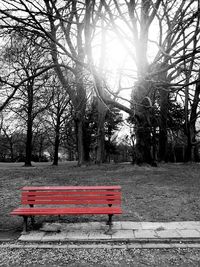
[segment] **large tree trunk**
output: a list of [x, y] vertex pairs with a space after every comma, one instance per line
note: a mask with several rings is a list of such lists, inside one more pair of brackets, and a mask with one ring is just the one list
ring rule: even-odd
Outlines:
[[[66, 92], [68, 92], [69, 96], [72, 101], [75, 112], [75, 119], [74, 117], [76, 128], [77, 151], [78, 161], [79, 167], [84, 161], [84, 144], [83, 129], [85, 113], [86, 105], [86, 93], [83, 80], [83, 67], [82, 62], [83, 64], [85, 56], [83, 46], [84, 48], [83, 39], [82, 41], [83, 35], [83, 24], [78, 20], [80, 19], [77, 14], [76, 5], [76, 1], [72, 1], [72, 16], [74, 13], [74, 18], [77, 29], [76, 44], [73, 48], [71, 41], [66, 40], [70, 47], [72, 55], [76, 58], [75, 66], [73, 69], [73, 73], [75, 77], [75, 86], [69, 86], [68, 80], [65, 76], [65, 71], [64, 73], [60, 66], [56, 41], [57, 39], [57, 27], [54, 20], [53, 10], [50, 5], [48, 1], [45, 1], [46, 5], [50, 15], [49, 18], [51, 28], [51, 32], [52, 40], [50, 44], [52, 58], [55, 65], [55, 70], [61, 83], [64, 88], [66, 88]], [[67, 36], [67, 29], [65, 28], [66, 34]]]
[[[77, 142], [78, 162], [78, 166], [79, 166], [88, 160], [86, 156], [84, 142], [84, 131], [87, 130], [82, 128], [85, 126], [85, 115], [87, 98], [86, 95], [86, 90], [83, 79], [83, 67], [80, 63], [76, 63], [75, 73], [76, 87], [76, 96], [73, 102], [74, 104], [77, 128]], [[83, 27], [80, 22], [77, 25], [77, 41], [78, 57], [80, 61], [80, 62], [84, 62], [85, 55], [83, 49], [83, 41], [82, 37], [83, 33]]]
[[26, 150], [25, 165], [27, 167], [32, 166], [31, 162], [32, 152], [32, 119], [28, 118], [27, 125], [27, 133], [26, 146]]
[[[167, 133], [167, 122], [169, 107], [169, 91], [167, 87], [161, 86], [163, 87], [159, 90], [160, 96], [160, 113], [159, 132], [159, 161], [165, 161], [165, 163], [168, 159], [167, 153], [168, 153], [167, 148], [168, 144]], [[161, 83], [165, 84], [165, 83], [167, 80], [167, 74], [168, 73], [164, 72], [162, 74], [161, 72], [159, 79]], [[161, 64], [160, 66], [160, 70], [162, 67], [163, 69], [167, 66], [165, 64]]]
[[150, 93], [152, 89], [152, 85], [144, 80], [139, 82], [138, 83], [135, 89], [132, 94], [132, 98], [133, 98], [135, 103], [136, 103], [133, 108], [135, 108], [135, 122], [134, 120], [136, 137], [135, 154], [135, 159], [134, 161], [138, 164], [144, 163], [145, 162], [151, 164], [153, 163], [152, 142], [152, 129], [150, 115], [151, 117], [151, 109], [152, 107], [150, 97]]
[[13, 143], [11, 141], [10, 146], [11, 160], [11, 162], [14, 162], [14, 154]]
[[197, 118], [197, 111], [199, 102], [200, 90], [200, 82], [197, 82], [195, 90], [193, 102], [192, 102], [190, 118], [187, 122], [186, 126], [187, 140], [187, 144], [185, 156], [185, 161], [191, 161], [198, 160], [197, 154], [196, 152], [196, 148], [195, 148], [197, 144], [196, 137], [196, 126], [195, 126]]
[[91, 138], [91, 134], [89, 130], [88, 132], [89, 127], [89, 123], [85, 122], [87, 121], [85, 120], [84, 119], [82, 128], [83, 130], [83, 138], [84, 154], [84, 160], [85, 162], [89, 162], [90, 160], [90, 152]]
[[57, 166], [58, 164], [58, 153], [59, 149], [60, 137], [60, 118], [58, 117], [57, 119], [55, 131], [55, 135], [54, 148], [54, 153], [53, 164], [51, 164]]
[[[148, 81], [146, 81], [146, 77], [148, 77], [148, 70], [149, 66], [147, 58], [147, 49], [149, 26], [149, 20], [150, 0], [141, 0], [140, 28], [139, 37], [136, 41], [136, 59], [138, 75], [138, 81], [132, 93], [132, 98], [135, 104], [133, 108], [135, 108], [135, 113], [136, 143], [135, 151], [136, 153], [136, 163], [140, 164], [144, 162], [152, 164], [151, 139], [151, 127], [149, 113], [150, 102], [147, 100], [149, 100], [151, 88]], [[135, 4], [134, 1], [129, 3], [130, 6], [133, 5], [133, 9]], [[130, 17], [134, 15], [130, 13]], [[131, 18], [134, 19], [134, 17]]]
[[85, 125], [85, 121], [86, 99], [86, 93], [83, 80], [82, 74], [83, 70], [81, 66], [77, 64], [76, 69], [76, 89], [77, 93], [75, 98], [73, 98], [73, 103], [75, 111], [75, 122], [76, 126], [77, 142], [78, 165], [79, 166], [81, 166], [87, 160], [85, 157], [84, 137], [84, 131], [87, 129], [83, 129]]
[[102, 101], [98, 99], [98, 117], [97, 134], [97, 140], [96, 157], [96, 163], [99, 164], [103, 163], [105, 160], [105, 132], [104, 125], [105, 121], [106, 109], [105, 105]]
[[32, 116], [33, 108], [33, 87], [32, 89], [33, 84], [29, 84], [27, 87], [28, 99], [28, 105], [27, 122], [27, 128], [26, 145], [26, 150], [25, 165], [26, 167], [30, 167], [32, 166], [31, 162], [32, 152], [32, 132], [33, 120]]
[[83, 135], [83, 119], [80, 118], [80, 117], [75, 119], [76, 131], [77, 146], [78, 162], [78, 166], [81, 166], [84, 162], [84, 152]]
[[136, 158], [135, 160], [137, 164], [140, 164], [145, 162], [151, 164], [153, 163], [152, 146], [151, 128], [150, 115], [150, 111], [151, 107], [148, 98], [145, 98], [137, 108], [136, 111], [135, 115], [136, 119], [136, 147], [135, 145]]

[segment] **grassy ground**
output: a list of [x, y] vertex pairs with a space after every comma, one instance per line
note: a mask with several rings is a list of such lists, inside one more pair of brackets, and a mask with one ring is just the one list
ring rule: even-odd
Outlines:
[[[114, 220], [151, 221], [170, 221], [193, 220], [200, 220], [200, 202], [199, 198], [200, 172], [200, 164], [165, 164], [161, 165], [157, 168], [146, 166], [140, 167], [127, 164], [116, 164], [97, 166], [75, 167], [75, 163], [63, 163], [56, 167], [51, 166], [49, 163], [41, 164], [35, 164], [34, 168], [23, 168], [21, 163], [9, 164], [4, 164], [0, 163], [0, 210], [1, 216], [0, 225], [0, 229], [21, 229], [22, 223], [22, 218], [12, 217], [8, 214], [12, 209], [19, 206], [20, 200], [20, 188], [27, 185], [121, 185], [123, 197], [123, 215], [119, 216], [114, 216]], [[51, 249], [47, 250], [37, 249], [12, 249], [6, 248], [0, 250], [0, 266], [68, 266], [72, 267], [99, 266], [111, 267], [112, 266], [133, 266], [137, 267], [146, 266], [200, 266], [200, 249], [171, 249], [163, 250], [156, 249], [152, 250], [148, 249], [143, 250], [135, 249], [124, 250], [88, 249], [90, 250], [78, 249], [65, 250], [59, 249]], [[82, 217], [66, 217], [62, 219], [65, 221], [76, 221], [105, 220], [105, 216], [91, 217], [84, 216]], [[50, 218], [39, 218], [40, 223], [44, 220], [50, 220]]]
[[[20, 200], [20, 188], [24, 186], [35, 185], [121, 185], [123, 198], [123, 215], [119, 216], [114, 216], [114, 220], [149, 221], [171, 221], [194, 220], [200, 220], [200, 202], [199, 198], [200, 178], [200, 164], [165, 164], [161, 165], [157, 168], [146, 166], [140, 167], [127, 164], [107, 164], [100, 166], [94, 166], [76, 167], [76, 163], [61, 163], [58, 167], [52, 166], [48, 163], [35, 164], [34, 168], [21, 167], [24, 164], [18, 163], [12, 164], [0, 163], [0, 208], [1, 214], [0, 229], [13, 228], [21, 227], [22, 219], [17, 217], [10, 216], [9, 213], [12, 209], [19, 206]], [[99, 217], [91, 217], [86, 216], [79, 218], [75, 217], [63, 218], [65, 220], [78, 221], [76, 220], [84, 221], [106, 219]]]

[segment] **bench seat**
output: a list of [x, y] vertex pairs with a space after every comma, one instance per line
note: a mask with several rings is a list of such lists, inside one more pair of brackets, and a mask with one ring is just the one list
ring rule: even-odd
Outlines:
[[18, 208], [13, 210], [10, 214], [13, 215], [17, 215], [22, 216], [27, 215], [25, 216], [30, 216], [45, 215], [43, 216], [52, 215], [79, 215], [84, 214], [82, 215], [97, 214], [120, 214], [122, 213], [122, 209], [119, 207], [83, 207], [63, 208], [36, 208], [38, 207], [30, 208], [25, 208], [21, 207], [23, 208]]

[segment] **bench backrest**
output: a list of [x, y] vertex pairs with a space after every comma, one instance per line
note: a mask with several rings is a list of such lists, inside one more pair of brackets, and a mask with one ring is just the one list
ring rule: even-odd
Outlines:
[[64, 186], [60, 186], [40, 187], [34, 186], [36, 187], [22, 187], [22, 194], [21, 203], [24, 205], [72, 205], [91, 205], [89, 206], [96, 205], [100, 205], [119, 206], [121, 203], [121, 186], [69, 186], [71, 187]]

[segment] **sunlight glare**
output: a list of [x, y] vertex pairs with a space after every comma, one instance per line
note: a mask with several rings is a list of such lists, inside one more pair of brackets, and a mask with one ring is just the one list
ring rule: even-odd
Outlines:
[[120, 41], [114, 34], [110, 33], [106, 35], [106, 42], [102, 44], [101, 43], [101, 39], [100, 37], [96, 37], [95, 43], [97, 44], [93, 47], [93, 56], [94, 62], [96, 66], [105, 78], [106, 80], [112, 88], [112, 91], [116, 91], [118, 90], [119, 82], [122, 79], [124, 84], [124, 76], [123, 78], [124, 72], [128, 69], [132, 68], [134, 62], [130, 63], [130, 57], [127, 50], [126, 49]]

